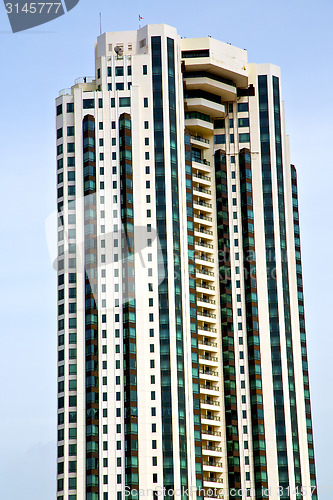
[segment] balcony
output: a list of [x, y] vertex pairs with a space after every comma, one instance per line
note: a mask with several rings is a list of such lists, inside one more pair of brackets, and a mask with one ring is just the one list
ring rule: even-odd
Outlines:
[[[204, 423], [203, 420], [209, 420], [221, 422], [219, 421], [221, 420], [220, 416], [206, 415], [201, 415], [202, 423]], [[215, 424], [212, 423], [211, 425], [215, 425]], [[220, 425], [221, 424], [216, 424], [216, 425]]]
[[[215, 300], [209, 299], [205, 297], [197, 297], [197, 301], [209, 306], [215, 306], [216, 303]], [[204, 307], [206, 306], [202, 306], [200, 307]], [[215, 307], [214, 308], [215, 310]]]
[[[208, 276], [214, 277], [214, 273], [213, 272], [203, 268], [201, 269], [196, 269], [196, 273]], [[215, 300], [214, 302], [208, 301], [210, 300], [198, 299], [205, 302], [206, 302], [214, 303], [215, 305]], [[197, 229], [194, 230], [201, 232], [205, 232], [204, 231]]]
[[212, 218], [204, 215], [202, 215], [204, 214], [194, 213], [194, 218], [206, 221], [211, 223], [212, 222]]
[[[195, 259], [196, 263], [203, 265], [202, 263], [204, 262], [206, 266], [207, 265], [213, 267], [214, 261], [214, 259], [206, 256], [205, 254], [196, 252], [198, 253], [195, 254]], [[197, 261], [201, 261], [200, 263]]]
[[212, 118], [225, 118], [225, 106], [223, 105], [203, 97], [186, 97], [185, 100], [185, 107], [186, 111], [203, 113], [208, 115]]
[[[199, 227], [194, 227], [194, 231], [195, 231], [197, 237], [201, 237], [202, 236], [204, 238], [212, 241], [213, 237], [213, 232], [202, 227], [198, 228]], [[205, 274], [204, 272], [203, 274]]]
[[196, 135], [201, 134], [213, 134], [213, 124], [210, 120], [209, 116], [203, 113], [196, 111], [190, 112], [185, 112], [185, 128], [189, 130], [192, 133]]
[[[220, 406], [220, 402], [218, 400], [216, 401], [209, 399], [206, 398], [202, 399], [204, 398], [200, 399], [200, 404], [203, 409], [204, 409], [208, 409], [203, 406], [214, 407], [218, 407]], [[215, 411], [219, 411], [219, 409], [217, 408], [213, 408], [212, 410]], [[209, 407], [208, 410], [211, 410], [211, 407], [210, 409]]]
[[204, 470], [206, 470], [206, 467], [213, 468], [221, 468], [223, 467], [222, 463], [218, 462], [206, 461], [208, 460], [203, 460], [202, 463], [204, 467]]
[[217, 371], [215, 371], [208, 369], [209, 370], [200, 369], [199, 372], [201, 374], [209, 376], [213, 376], [218, 377], [219, 375]]
[[200, 355], [199, 353], [199, 359], [209, 362], [211, 362], [218, 363], [218, 359], [217, 357], [205, 354], [206, 355]]
[[199, 135], [191, 135], [191, 141], [192, 145], [199, 147], [199, 148], [208, 149], [210, 146], [209, 140], [204, 138]]
[[210, 341], [206, 340], [198, 342], [202, 344], [205, 346], [217, 347], [217, 343], [215, 342]]
[[201, 199], [195, 199], [197, 200], [193, 200], [193, 203], [202, 207], [211, 209], [212, 208], [212, 204], [210, 204], [206, 202]]
[[204, 451], [210, 451], [218, 453], [220, 453], [222, 452], [222, 448], [220, 447], [219, 447], [212, 445], [210, 445], [206, 446], [208, 445], [202, 447], [203, 452]]
[[194, 177], [201, 180], [209, 182], [211, 182], [211, 177], [205, 175], [199, 172], [193, 172], [193, 177]]
[[199, 331], [200, 329], [200, 333], [203, 334], [205, 333], [201, 333], [202, 332], [206, 332], [217, 333], [217, 329], [215, 328], [210, 327], [206, 326], [202, 326], [198, 325], [198, 329]]
[[227, 80], [220, 78], [216, 75], [206, 72], [195, 72], [191, 73], [184, 73], [184, 80], [186, 85], [186, 89], [192, 90], [196, 90], [198, 89], [202, 90], [219, 95], [224, 102], [236, 101], [237, 95], [237, 90], [236, 86]]

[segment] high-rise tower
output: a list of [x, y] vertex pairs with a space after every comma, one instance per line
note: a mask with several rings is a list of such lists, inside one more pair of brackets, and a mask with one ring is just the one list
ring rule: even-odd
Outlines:
[[61, 92], [57, 100], [58, 248], [58, 500], [116, 500], [164, 497], [178, 499], [300, 499], [305, 492], [310, 499], [317, 500], [307, 362], [297, 199], [296, 169], [290, 164], [278, 67], [267, 64], [248, 64], [246, 51], [210, 38], [181, 39], [174, 28], [164, 25], [149, 25], [137, 31], [104, 33], [96, 41], [95, 77], [78, 79], [70, 90]]

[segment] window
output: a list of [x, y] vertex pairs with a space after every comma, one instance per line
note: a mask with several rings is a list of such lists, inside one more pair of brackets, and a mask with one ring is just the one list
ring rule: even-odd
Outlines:
[[61, 104], [57, 106], [56, 110], [57, 116], [61, 115], [62, 113], [62, 104]]
[[123, 66], [116, 66], [115, 69], [115, 76], [124, 76], [124, 70]]
[[217, 144], [225, 144], [225, 134], [218, 134], [214, 136], [214, 143]]
[[124, 83], [116, 83], [116, 90], [124, 90]]
[[67, 113], [73, 113], [74, 111], [74, 103], [67, 103]]
[[111, 98], [111, 107], [114, 108], [115, 106], [115, 98]]
[[77, 445], [75, 444], [69, 444], [69, 456], [75, 456], [77, 452]]
[[94, 99], [83, 99], [83, 109], [91, 109], [95, 107], [95, 103]]
[[148, 146], [149, 144], [149, 139], [147, 136], [145, 139], [145, 145]]
[[144, 107], [147, 108], [148, 106], [148, 98], [146, 97], [144, 97]]
[[238, 112], [245, 112], [249, 110], [248, 103], [238, 103], [237, 106]]
[[[149, 189], [150, 189], [150, 181], [146, 181], [146, 188]], [[146, 170], [148, 168], [149, 170], [149, 167], [146, 167]]]
[[107, 76], [110, 77], [112, 76], [112, 71], [111, 67], [108, 66], [107, 69]]
[[73, 143], [68, 143], [67, 146], [67, 152], [70, 153], [74, 153], [75, 151], [75, 144]]
[[67, 128], [67, 136], [74, 136], [74, 132], [75, 130], [74, 126], [70, 126], [68, 127]]
[[57, 139], [59, 139], [63, 137], [63, 130], [64, 129], [60, 128], [58, 129], [57, 130]]
[[133, 67], [129, 66], [127, 68], [127, 75], [130, 76], [132, 75], [132, 68]]
[[239, 118], [238, 121], [238, 126], [241, 127], [248, 127], [249, 125], [249, 118]]
[[240, 143], [249, 142], [250, 140], [250, 134], [246, 133], [243, 133], [239, 134], [239, 141]]
[[130, 97], [120, 97], [119, 100], [119, 107], [129, 107], [130, 105]]
[[150, 368], [155, 368], [155, 362], [156, 361], [152, 360], [150, 362]]
[[147, 65], [143, 65], [143, 75], [147, 75]]
[[68, 181], [70, 182], [74, 182], [75, 180], [75, 171], [69, 171], [68, 174]]
[[99, 130], [103, 130], [103, 122], [99, 122]]
[[75, 473], [77, 470], [77, 462], [75, 461], [69, 461], [68, 466], [69, 464], [69, 468], [68, 472], [71, 473]]

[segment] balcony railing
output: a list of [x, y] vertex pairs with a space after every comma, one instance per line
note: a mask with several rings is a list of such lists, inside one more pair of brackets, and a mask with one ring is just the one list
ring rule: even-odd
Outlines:
[[211, 386], [207, 385], [209, 386], [202, 384], [200, 384], [200, 388], [202, 389], [215, 391], [217, 392], [219, 391], [219, 387], [217, 386]]
[[199, 353], [199, 359], [205, 360], [209, 361], [218, 362], [218, 358], [214, 356], [206, 355], [200, 355]]
[[204, 311], [200, 312], [198, 312], [198, 315], [205, 317], [213, 318], [214, 319], [216, 318], [216, 314], [209, 313]]
[[205, 269], [197, 269], [196, 272], [202, 274], [210, 276], [214, 276], [214, 273]]
[[214, 347], [217, 347], [217, 343], [215, 342], [211, 342], [211, 341], [204, 339], [206, 340], [201, 341], [200, 339], [199, 342], [200, 344]]
[[218, 467], [222, 468], [223, 467], [222, 463], [218, 462], [214, 462], [203, 460], [202, 463], [204, 465], [214, 467]]
[[198, 242], [195, 242], [195, 244], [196, 244], [203, 247], [210, 248], [212, 249], [213, 247], [213, 245], [206, 243], [202, 241]]
[[200, 179], [205, 180], [210, 182], [211, 181], [211, 177], [207, 176], [204, 175], [198, 172], [193, 172], [193, 176]]
[[201, 374], [213, 376], [218, 376], [218, 372], [211, 370], [206, 370], [200, 369], [202, 370], [199, 370], [200, 375]]
[[206, 194], [211, 195], [211, 190], [206, 189], [201, 187], [202, 186], [193, 186], [193, 189], [198, 192]]
[[206, 220], [212, 222], [212, 218], [210, 217], [209, 217], [199, 214], [194, 213], [194, 217], [197, 218], [201, 219], [202, 220]]
[[191, 139], [202, 142], [208, 144], [209, 144], [209, 140], [206, 139], [202, 137], [197, 135], [198, 136], [191, 135]]
[[220, 402], [218, 401], [214, 401], [206, 399], [200, 399], [200, 403], [203, 404], [215, 406], [220, 406]]
[[206, 261], [209, 262], [214, 263], [214, 259], [207, 257], [204, 255], [195, 255], [195, 259], [200, 260]]
[[222, 419], [218, 416], [208, 415], [201, 415], [201, 418], [204, 419], [212, 420], [216, 421], [220, 421]]
[[217, 431], [214, 431], [206, 429], [207, 430], [203, 429], [205, 430], [202, 430], [202, 434], [210, 435], [215, 436], [219, 436], [217, 437], [221, 436], [221, 432]]
[[95, 77], [91, 76], [92, 77], [87, 76], [89, 77], [80, 77], [75, 80], [75, 84], [88, 83], [94, 83], [95, 81]]
[[212, 328], [207, 326], [200, 326], [199, 324], [198, 329], [198, 330], [202, 331], [206, 331], [216, 333], [217, 331], [217, 329], [216, 328]]
[[193, 200], [193, 203], [197, 205], [203, 206], [208, 208], [212, 208], [212, 204], [209, 204], [200, 199], [198, 200]]
[[207, 451], [211, 451], [220, 452], [223, 450], [219, 447], [214, 446], [210, 445], [212, 446], [207, 445], [209, 446], [203, 446], [202, 449]]
[[210, 166], [210, 162], [205, 159], [203, 159], [196, 157], [192, 157], [192, 162], [203, 164], [209, 166]]
[[208, 285], [204, 283], [198, 283], [197, 286], [205, 289], [211, 290], [215, 290], [215, 287], [210, 285]]
[[208, 303], [214, 305], [216, 304], [215, 300], [210, 299], [201, 297], [197, 297], [198, 302]]

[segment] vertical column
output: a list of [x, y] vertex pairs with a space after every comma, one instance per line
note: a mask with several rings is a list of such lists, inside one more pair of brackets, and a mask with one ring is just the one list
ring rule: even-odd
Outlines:
[[278, 300], [276, 274], [276, 257], [274, 227], [273, 198], [270, 144], [268, 97], [267, 75], [259, 75], [258, 80], [261, 153], [264, 218], [266, 257], [267, 279], [267, 286], [269, 309], [270, 335], [273, 382], [274, 405], [277, 449], [278, 456], [277, 456], [279, 479], [279, 484], [283, 489], [283, 494], [282, 498], [289, 498], [288, 492], [289, 482], [288, 463], [284, 401], [283, 385], [282, 378], [281, 349]]
[[[215, 152], [216, 203], [217, 211], [218, 250], [219, 258], [220, 290], [221, 325], [222, 337], [223, 364], [224, 382], [225, 412], [228, 466], [228, 472], [229, 490], [234, 488], [237, 490], [241, 488], [239, 443], [238, 424], [236, 383], [233, 320], [231, 276], [229, 222], [226, 156], [225, 151], [219, 150]], [[235, 498], [241, 498], [236, 494]]]
[[279, 208], [279, 220], [282, 274], [283, 290], [284, 314], [286, 342], [286, 352], [288, 372], [288, 380], [292, 438], [296, 492], [297, 498], [301, 498], [302, 478], [301, 479], [300, 457], [298, 431], [294, 369], [293, 348], [291, 321], [289, 284], [287, 252], [285, 213], [284, 188], [284, 182], [282, 152], [281, 122], [280, 105], [280, 101], [279, 78], [273, 75], [273, 94], [274, 116], [275, 143], [277, 179]]
[[86, 483], [86, 500], [99, 500], [99, 379], [98, 356], [98, 323], [97, 294], [97, 231], [96, 208], [96, 157], [95, 134], [95, 118], [91, 115], [86, 115], [83, 120], [83, 165], [84, 187], [84, 244], [85, 266], [85, 335], [86, 357]]
[[196, 487], [201, 489], [203, 485], [202, 452], [201, 426], [200, 389], [199, 391], [200, 381], [199, 376], [198, 339], [197, 316], [197, 305], [195, 259], [194, 234], [193, 190], [192, 179], [191, 136], [185, 132], [185, 166], [186, 188], [187, 224], [189, 278], [190, 314], [191, 342], [192, 372], [193, 401], [195, 453]]
[[[310, 395], [308, 365], [306, 339], [306, 335], [304, 309], [303, 282], [302, 275], [302, 267], [300, 241], [299, 213], [298, 208], [297, 173], [293, 164], [291, 166], [291, 174], [293, 210], [294, 237], [295, 245], [296, 269], [296, 273], [298, 297], [298, 310], [299, 320], [302, 362], [305, 408], [305, 414], [307, 431], [308, 453], [311, 488], [311, 496], [312, 500], [317, 500], [316, 474], [315, 465], [313, 439]], [[305, 493], [310, 496], [309, 492]]]
[[251, 401], [252, 434], [253, 440], [255, 482], [256, 492], [256, 500], [263, 498], [262, 490], [268, 488], [267, 475], [266, 450], [264, 422], [261, 365], [261, 357], [259, 335], [258, 302], [257, 291], [254, 222], [252, 187], [252, 180], [251, 159], [250, 150], [246, 149], [242, 149], [239, 154], [241, 201], [242, 229], [243, 233], [243, 257], [246, 311], [246, 324], [248, 356], [248, 370], [250, 383]]
[[151, 41], [152, 63], [153, 97], [154, 139], [155, 174], [157, 233], [161, 248], [160, 261], [158, 265], [159, 289], [159, 323], [160, 345], [161, 387], [162, 414], [163, 478], [163, 483], [167, 490], [173, 488], [174, 484], [173, 445], [171, 380], [170, 343], [169, 303], [167, 239], [166, 222], [165, 162], [164, 147], [163, 98], [161, 36], [152, 36]]
[[[133, 202], [133, 179], [131, 125], [131, 116], [124, 112], [119, 118], [119, 137], [121, 200], [122, 240], [122, 266], [123, 288], [122, 292], [123, 308], [123, 339], [124, 361], [124, 413], [125, 435], [125, 482], [128, 489], [139, 490], [138, 469], [138, 435], [137, 382], [136, 343], [135, 275], [134, 252], [134, 225]], [[137, 498], [137, 494], [132, 492], [128, 499]]]

